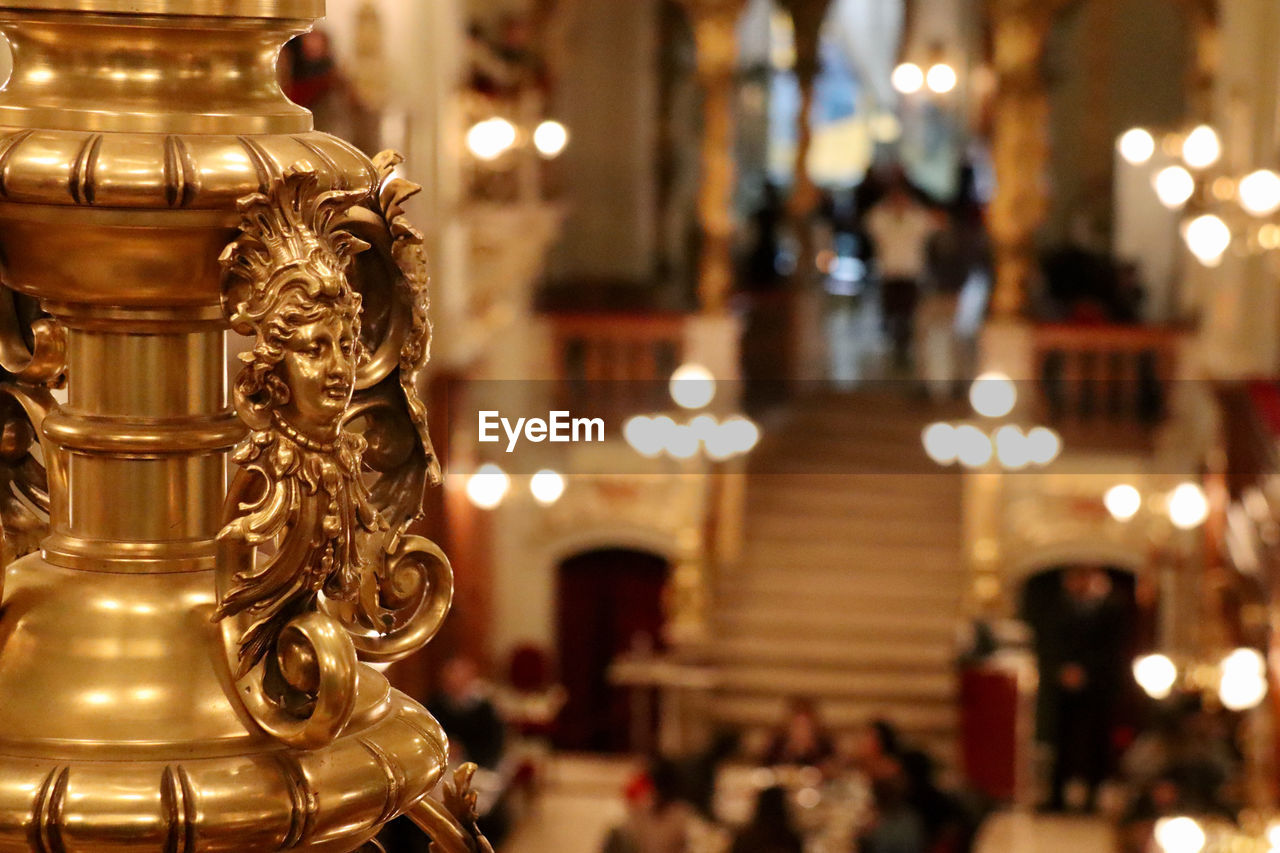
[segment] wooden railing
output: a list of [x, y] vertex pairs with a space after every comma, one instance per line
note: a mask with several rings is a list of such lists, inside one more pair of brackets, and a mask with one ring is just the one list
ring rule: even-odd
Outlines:
[[555, 312], [544, 315], [550, 326], [553, 364], [561, 395], [561, 403], [574, 411], [589, 410], [602, 414], [627, 415], [667, 408], [670, 402], [666, 395], [666, 381], [683, 360], [686, 314], [672, 312], [626, 313], [622, 312]]
[[1166, 415], [1179, 368], [1179, 355], [1186, 329], [1166, 326], [1063, 324], [1039, 324], [1033, 331], [1034, 366], [1039, 389], [1040, 416], [1060, 430], [1144, 431], [1158, 424]]

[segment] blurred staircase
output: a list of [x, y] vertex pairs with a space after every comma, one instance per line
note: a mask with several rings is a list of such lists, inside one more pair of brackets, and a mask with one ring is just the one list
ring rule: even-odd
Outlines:
[[784, 422], [768, 428], [748, 470], [744, 549], [739, 563], [723, 568], [717, 581], [710, 655], [718, 686], [711, 710], [717, 721], [753, 730], [769, 729], [781, 720], [788, 697], [803, 696], [816, 700], [826, 723], [839, 732], [879, 715], [896, 723], [911, 740], [952, 761], [957, 714], [953, 666], [955, 638], [965, 581], [961, 555], [961, 477], [930, 462], [921, 448], [921, 429], [932, 420], [960, 416], [960, 407], [945, 410], [889, 390], [818, 396], [798, 403]]

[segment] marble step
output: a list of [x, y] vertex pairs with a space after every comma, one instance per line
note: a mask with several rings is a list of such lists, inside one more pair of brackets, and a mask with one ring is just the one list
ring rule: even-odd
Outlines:
[[738, 562], [723, 569], [719, 576], [733, 582], [755, 578], [792, 578], [798, 583], [840, 582], [852, 578], [882, 578], [891, 583], [906, 578], [918, 583], [945, 583], [949, 578], [955, 586], [963, 582], [964, 574], [958, 543], [952, 550], [933, 543], [916, 544], [898, 543], [873, 544], [869, 543], [850, 544], [826, 541], [786, 543], [782, 541], [747, 543]]
[[936, 580], [909, 573], [894, 576], [881, 573], [850, 572], [837, 578], [820, 581], [784, 574], [744, 577], [720, 587], [725, 611], [756, 598], [767, 597], [777, 612], [782, 613], [792, 610], [815, 612], [823, 609], [842, 614], [850, 620], [888, 608], [911, 610], [916, 613], [933, 609], [948, 611], [953, 617], [959, 615], [959, 602], [964, 592], [963, 579]]
[[793, 541], [819, 538], [823, 540], [849, 542], [904, 543], [935, 542], [950, 548], [957, 546], [962, 533], [961, 520], [941, 513], [897, 515], [886, 518], [869, 512], [840, 514], [799, 514], [782, 505], [753, 512], [747, 536], [748, 543], [775, 540]]
[[722, 610], [714, 617], [717, 633], [724, 636], [765, 635], [780, 638], [825, 638], [835, 641], [855, 643], [865, 640], [887, 643], [910, 642], [953, 643], [959, 623], [958, 615], [941, 608], [919, 613], [895, 608], [881, 608], [859, 615], [833, 609], [781, 608], [768, 601], [750, 600]]
[[801, 638], [768, 634], [738, 634], [726, 632], [714, 641], [706, 652], [710, 660], [722, 664], [783, 666], [799, 668], [856, 670], [874, 672], [935, 672], [951, 667], [955, 655], [950, 642], [931, 639], [896, 639], [892, 641], [869, 637], [856, 641], [815, 637]]
[[897, 442], [875, 447], [864, 447], [855, 455], [848, 455], [832, 450], [822, 453], [817, 445], [795, 455], [779, 456], [766, 456], [752, 463], [751, 473], [757, 476], [780, 475], [832, 475], [849, 474], [912, 477], [932, 477], [946, 471], [924, 455], [923, 450], [907, 449]]
[[800, 515], [824, 514], [837, 516], [853, 513], [872, 512], [885, 517], [901, 514], [918, 517], [928, 517], [940, 514], [958, 519], [960, 515], [961, 479], [947, 474], [918, 475], [878, 474], [845, 475], [816, 473], [803, 475], [797, 474], [754, 475], [749, 477], [746, 492], [746, 509], [749, 515], [764, 510], [790, 511]]
[[[939, 736], [953, 736], [958, 726], [957, 711], [951, 699], [932, 703], [910, 702], [893, 703], [877, 699], [859, 699], [814, 697], [824, 724], [836, 731], [849, 731], [879, 716], [888, 719], [905, 732], [915, 734], [927, 733]], [[721, 722], [743, 727], [772, 728], [785, 718], [788, 696], [755, 695], [720, 691], [711, 705], [712, 715]]]
[[800, 695], [813, 697], [819, 700], [840, 698], [849, 700], [916, 703], [951, 703], [955, 697], [956, 680], [949, 667], [932, 672], [857, 670], [846, 667], [804, 667], [793, 662], [771, 665], [763, 663], [725, 667], [717, 677], [717, 691], [721, 693], [750, 693], [768, 695]]

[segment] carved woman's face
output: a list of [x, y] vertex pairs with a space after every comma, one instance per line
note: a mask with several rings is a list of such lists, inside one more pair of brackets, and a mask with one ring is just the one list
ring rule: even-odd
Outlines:
[[299, 326], [288, 344], [279, 368], [281, 377], [290, 389], [289, 401], [280, 407], [280, 414], [300, 432], [325, 441], [333, 436], [352, 397], [355, 378], [355, 336], [350, 319], [334, 316]]

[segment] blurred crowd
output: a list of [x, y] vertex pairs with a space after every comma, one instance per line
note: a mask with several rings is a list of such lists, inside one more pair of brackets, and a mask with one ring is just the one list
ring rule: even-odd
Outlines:
[[[640, 757], [619, 793], [626, 814], [599, 842], [599, 853], [804, 853], [817, 850], [856, 853], [970, 853], [986, 816], [1004, 804], [956, 781], [927, 748], [906, 738], [893, 722], [879, 717], [839, 732], [826, 726], [815, 702], [794, 697], [773, 733], [753, 744], [728, 731], [713, 737], [705, 749], [687, 754]], [[1082, 714], [1078, 703], [1059, 710], [1088, 724], [1058, 743], [1044, 810], [1100, 813], [1117, 825], [1118, 853], [1147, 853], [1157, 819], [1179, 815], [1232, 818], [1244, 803], [1238, 718], [1194, 694], [1177, 694], [1166, 700], [1146, 702], [1132, 726], [1108, 709], [1108, 716]], [[484, 680], [475, 661], [460, 657], [444, 663], [428, 707], [450, 736], [450, 763], [475, 762], [482, 830], [498, 850], [522, 816], [529, 814], [541, 789], [564, 696], [544, 655], [532, 649], [518, 649], [501, 684]], [[1064, 574], [1064, 590], [1086, 604], [1098, 627], [1075, 626], [1087, 642], [1114, 628], [1118, 618], [1094, 570]], [[1080, 689], [1091, 680], [1110, 692], [1096, 662], [1082, 661], [1068, 649], [1054, 652], [1057, 670], [1081, 669], [1070, 682]], [[388, 852], [426, 853], [424, 836], [399, 820], [381, 836]], [[1065, 701], [1059, 691], [1050, 693], [1056, 703]]]
[[[970, 850], [984, 810], [977, 800], [940, 784], [934, 758], [926, 751], [905, 741], [892, 723], [879, 718], [838, 739], [823, 725], [815, 704], [805, 699], [794, 699], [785, 720], [761, 753], [753, 756], [728, 735], [717, 739], [707, 752], [679, 759], [655, 758], [637, 771], [625, 789], [628, 818], [607, 835], [601, 853], [689, 853], [704, 850], [727, 850], [731, 853], [803, 853], [820, 840], [825, 849], [846, 849], [853, 853], [963, 853]], [[752, 803], [746, 820], [728, 820], [724, 801], [733, 769], [749, 767], [755, 768], [738, 777], [744, 780]]]

